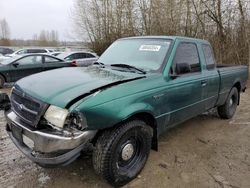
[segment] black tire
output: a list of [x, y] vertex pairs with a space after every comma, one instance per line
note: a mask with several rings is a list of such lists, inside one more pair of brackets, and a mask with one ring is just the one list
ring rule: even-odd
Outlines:
[[235, 113], [238, 105], [239, 97], [239, 92], [237, 88], [233, 87], [230, 92], [226, 101], [224, 105], [218, 107], [218, 113], [221, 118], [226, 119], [231, 119]]
[[121, 125], [112, 130], [106, 131], [98, 138], [93, 154], [93, 165], [96, 173], [100, 175], [113, 186], [122, 186], [129, 182], [137, 176], [143, 168], [147, 160], [151, 148], [151, 144], [153, 132], [151, 127], [148, 126], [145, 122], [138, 120], [134, 120], [129, 122], [128, 122]]
[[5, 79], [1, 74], [0, 76], [0, 88], [3, 88], [5, 83]]

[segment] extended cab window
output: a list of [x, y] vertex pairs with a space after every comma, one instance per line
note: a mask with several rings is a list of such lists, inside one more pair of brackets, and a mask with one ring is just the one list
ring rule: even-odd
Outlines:
[[213, 52], [210, 46], [206, 44], [203, 44], [202, 47], [205, 58], [206, 66], [208, 70], [210, 69], [214, 69], [215, 67], [215, 62], [213, 54]]
[[177, 48], [175, 56], [173, 63], [172, 71], [176, 72], [174, 73], [177, 74], [183, 74], [199, 72], [201, 71], [201, 69], [198, 52], [197, 49], [196, 44], [192, 43], [188, 43], [184, 42], [186, 43], [180, 43], [178, 47]]

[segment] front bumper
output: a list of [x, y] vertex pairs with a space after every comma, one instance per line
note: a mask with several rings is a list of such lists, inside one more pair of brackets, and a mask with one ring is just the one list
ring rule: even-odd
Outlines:
[[[32, 129], [19, 119], [17, 115], [12, 111], [6, 112], [7, 125], [6, 129], [11, 139], [18, 149], [34, 162], [44, 165], [64, 165], [70, 163], [80, 155], [80, 153], [88, 143], [92, 140], [96, 133], [96, 131], [86, 131], [80, 132], [76, 135], [64, 136], [66, 135], [56, 133], [52, 133], [47, 130], [40, 130]], [[24, 142], [24, 137], [29, 138], [33, 143], [33, 149]]]

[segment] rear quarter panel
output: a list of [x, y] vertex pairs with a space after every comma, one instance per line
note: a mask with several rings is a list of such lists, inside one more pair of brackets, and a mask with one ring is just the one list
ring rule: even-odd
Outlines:
[[241, 90], [245, 88], [246, 86], [247, 81], [248, 77], [248, 67], [246, 66], [230, 66], [232, 67], [228, 67], [218, 68], [218, 73], [219, 71], [221, 81], [220, 88], [219, 96], [217, 105], [223, 105], [225, 102], [230, 91], [235, 84], [240, 83], [241, 85]]

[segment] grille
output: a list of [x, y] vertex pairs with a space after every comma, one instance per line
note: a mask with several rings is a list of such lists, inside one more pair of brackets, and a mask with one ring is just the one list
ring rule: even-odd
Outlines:
[[17, 115], [22, 120], [32, 126], [37, 127], [39, 121], [41, 117], [45, 112], [45, 109], [46, 111], [48, 105], [36, 99], [35, 99], [22, 91], [21, 89], [16, 86], [13, 89], [11, 96], [11, 105], [12, 109]]

